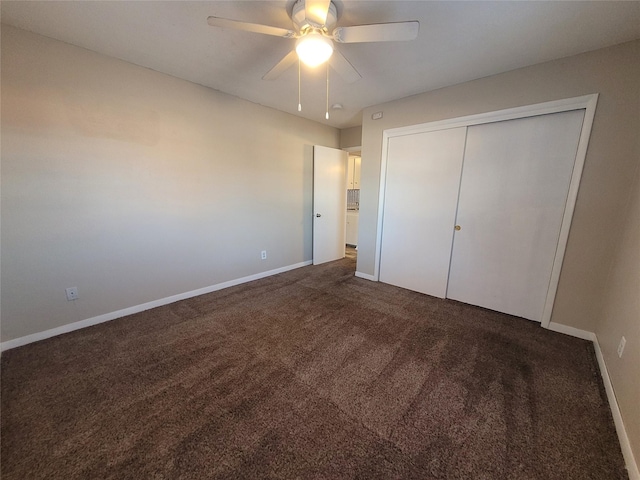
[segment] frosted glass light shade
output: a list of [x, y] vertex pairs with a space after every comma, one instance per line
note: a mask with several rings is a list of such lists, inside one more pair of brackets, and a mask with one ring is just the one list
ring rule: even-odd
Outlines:
[[333, 52], [333, 44], [331, 40], [319, 33], [313, 32], [297, 40], [296, 45], [296, 52], [300, 60], [307, 65], [311, 67], [315, 67], [327, 61], [331, 56]]

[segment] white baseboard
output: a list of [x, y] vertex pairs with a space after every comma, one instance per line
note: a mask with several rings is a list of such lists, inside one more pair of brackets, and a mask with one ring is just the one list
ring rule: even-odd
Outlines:
[[610, 408], [612, 413], [617, 434], [630, 480], [640, 480], [640, 474], [626, 431], [610, 377], [606, 365], [597, 337], [595, 333], [556, 323], [551, 322], [547, 328], [551, 330], [593, 342], [599, 368], [605, 388]]
[[302, 267], [311, 265], [313, 261], [306, 261], [295, 264], [263, 272], [214, 285], [164, 298], [104, 314], [51, 329], [10, 340], [0, 343], [0, 352], [52, 337], [112, 320], [154, 308], [197, 296], [209, 293], [244, 283], [256, 280]]
[[612, 413], [618, 437], [630, 480], [640, 480], [640, 471], [632, 450], [630, 442], [626, 432], [622, 417], [604, 358], [597, 339], [594, 333], [594, 346], [598, 363]]
[[579, 329], [561, 324], [552, 322], [550, 322], [547, 328], [550, 330], [568, 335], [586, 340], [589, 340], [595, 342], [596, 338], [595, 333], [584, 330]]
[[356, 277], [372, 281], [377, 281], [377, 279], [372, 275], [367, 274], [357, 271], [356, 270], [355, 275]]

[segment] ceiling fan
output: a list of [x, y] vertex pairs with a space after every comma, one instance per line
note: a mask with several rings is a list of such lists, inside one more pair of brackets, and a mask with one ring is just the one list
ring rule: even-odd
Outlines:
[[296, 39], [295, 49], [290, 52], [263, 76], [263, 80], [272, 80], [279, 76], [299, 59], [304, 63], [313, 67], [327, 62], [348, 84], [359, 80], [361, 76], [345, 57], [334, 48], [334, 43], [355, 43], [401, 41], [416, 39], [419, 29], [419, 22], [415, 21], [336, 27], [338, 16], [336, 6], [331, 0], [296, 0], [290, 16], [293, 23], [292, 29], [249, 23], [213, 16], [208, 16], [208, 24], [212, 26], [237, 29], [245, 31], [287, 38]]

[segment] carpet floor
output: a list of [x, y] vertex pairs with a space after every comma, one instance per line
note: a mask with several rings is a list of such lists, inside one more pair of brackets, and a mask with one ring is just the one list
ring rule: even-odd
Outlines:
[[627, 476], [592, 343], [539, 328], [539, 324], [453, 301], [435, 298], [354, 277], [355, 259], [351, 252], [344, 260], [306, 267], [176, 303], [11, 350], [2, 354], [1, 415], [1, 471], [3, 479], [433, 479], [623, 479]]

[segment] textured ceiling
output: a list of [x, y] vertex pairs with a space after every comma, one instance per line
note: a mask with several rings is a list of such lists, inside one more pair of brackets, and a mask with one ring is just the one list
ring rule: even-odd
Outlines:
[[405, 42], [336, 45], [362, 75], [361, 80], [349, 85], [330, 70], [330, 104], [340, 103], [345, 107], [340, 111], [331, 111], [329, 120], [324, 120], [326, 79], [324, 67], [314, 70], [302, 67], [302, 112], [297, 112], [297, 68], [293, 67], [273, 82], [262, 80], [262, 76], [294, 47], [295, 40], [207, 26], [207, 17], [211, 15], [287, 28], [292, 25], [287, 12], [292, 9], [293, 1], [78, 1], [4, 1], [1, 6], [2, 22], [178, 77], [270, 107], [341, 128], [361, 124], [361, 108], [414, 94], [640, 38], [640, 2], [525, 1], [475, 2], [451, 1], [335, 1], [339, 14], [338, 26], [413, 20], [421, 22], [417, 40]]

